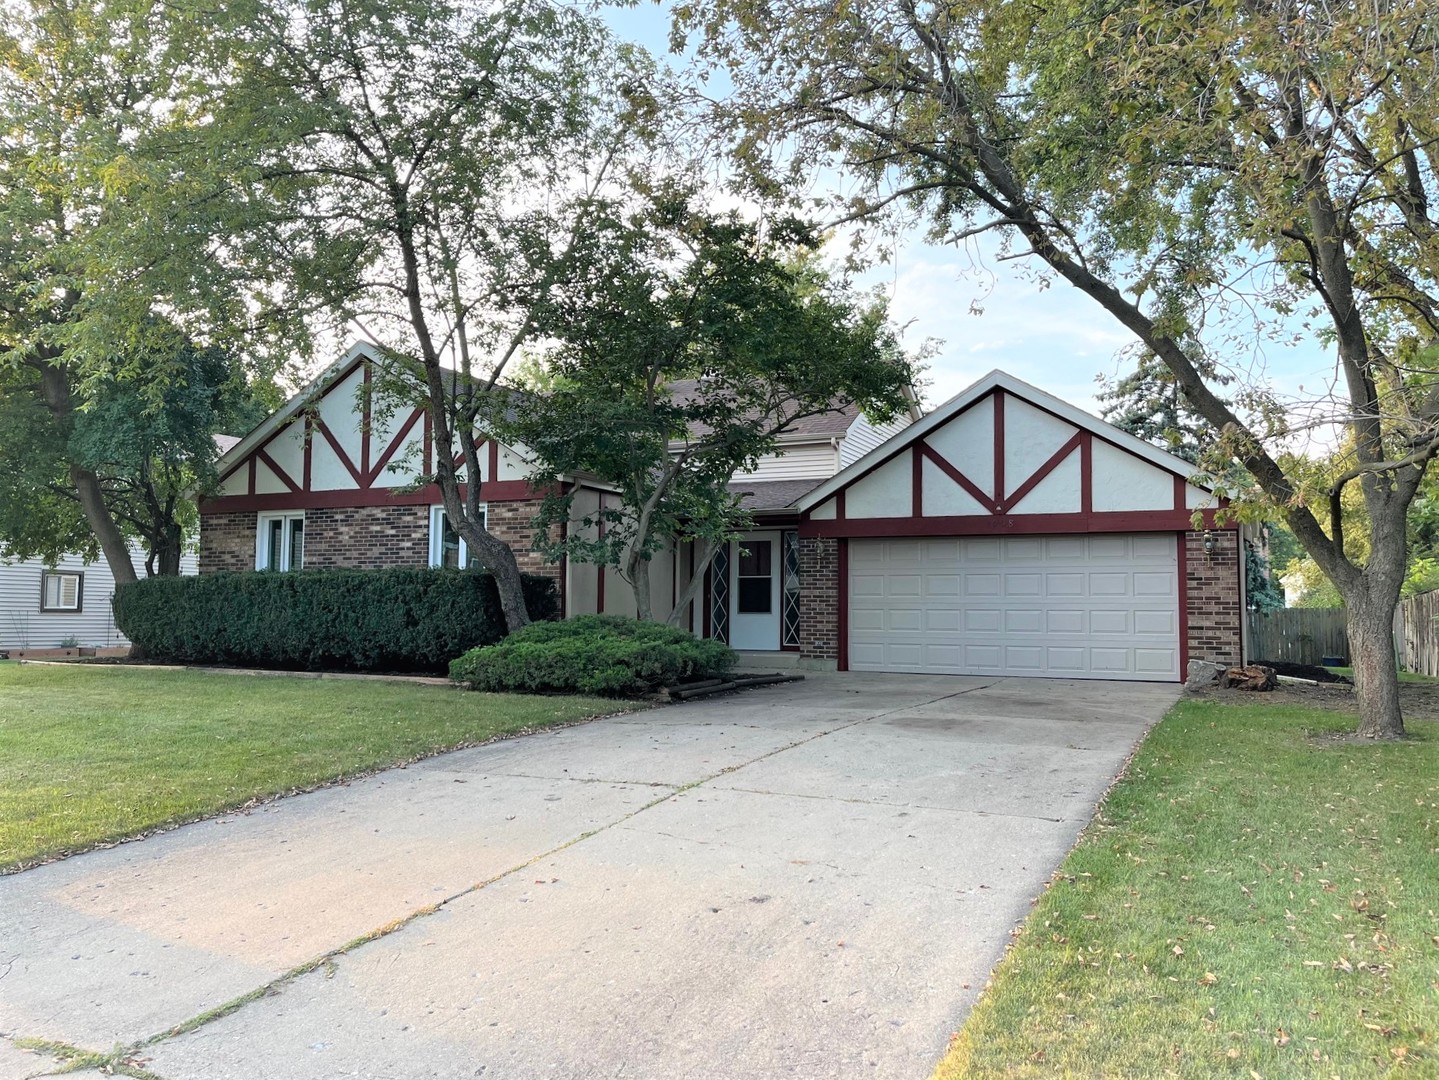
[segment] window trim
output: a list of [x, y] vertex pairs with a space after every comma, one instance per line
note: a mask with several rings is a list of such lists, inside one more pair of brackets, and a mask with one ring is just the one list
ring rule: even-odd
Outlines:
[[[70, 614], [83, 613], [84, 571], [52, 569], [42, 569], [40, 583], [39, 610], [43, 613], [57, 613]], [[76, 578], [76, 601], [74, 606], [50, 606], [47, 602], [48, 581], [52, 578], [64, 578], [71, 577]]]
[[[300, 566], [290, 566], [290, 552], [288, 547], [282, 552], [281, 565], [277, 566], [276, 572], [287, 572], [304, 568], [304, 538], [303, 528], [305, 521], [304, 511], [296, 512], [262, 513], [257, 516], [255, 555], [255, 570], [269, 570], [270, 525], [276, 521], [287, 522], [298, 520], [302, 525], [302, 541]], [[291, 535], [287, 524], [282, 529], [282, 534], [288, 539]]]
[[[447, 517], [444, 505], [431, 505], [429, 519], [429, 568], [441, 568], [443, 564], [443, 528], [441, 523]], [[467, 541], [456, 531], [459, 543], [458, 552], [458, 560], [461, 568], [468, 568], [470, 560]], [[478, 506], [481, 517], [480, 525], [487, 528], [488, 518], [488, 503]]]

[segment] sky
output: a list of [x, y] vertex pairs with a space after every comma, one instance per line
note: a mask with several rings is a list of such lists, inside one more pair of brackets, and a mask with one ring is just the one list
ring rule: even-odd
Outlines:
[[[1015, 263], [998, 260], [994, 239], [969, 240], [962, 248], [929, 245], [919, 232], [900, 237], [891, 263], [868, 271], [857, 284], [884, 288], [894, 321], [905, 328], [905, 343], [914, 345], [931, 338], [942, 342], [931, 362], [924, 402], [931, 408], [946, 400], [997, 367], [1092, 413], [1099, 413], [1097, 376], [1113, 377], [1126, 367], [1120, 352], [1133, 344], [1134, 338], [1089, 298], [1061, 280], [1043, 288]], [[1333, 377], [1334, 360], [1311, 341], [1292, 348], [1268, 342], [1241, 347], [1228, 361], [1296, 398], [1302, 385], [1307, 397]], [[619, 38], [640, 44], [657, 57], [667, 56], [669, 17], [661, 3], [642, 2], [635, 6], [601, 7], [601, 15]]]

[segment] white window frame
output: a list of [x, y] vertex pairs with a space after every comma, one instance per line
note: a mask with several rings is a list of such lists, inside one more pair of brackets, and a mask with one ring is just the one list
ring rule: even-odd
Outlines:
[[[270, 569], [270, 526], [277, 521], [286, 523], [282, 528], [285, 543], [276, 567], [278, 571], [289, 571], [303, 568], [305, 536], [304, 531], [305, 514], [301, 512], [289, 513], [263, 513], [258, 515], [255, 554], [255, 569], [260, 570]], [[299, 566], [290, 565], [293, 554], [293, 534], [289, 524], [295, 521], [301, 522], [301, 542]]]
[[[77, 613], [83, 612], [83, 596], [84, 572], [50, 569], [41, 571], [40, 612]], [[56, 584], [56, 602], [51, 605], [48, 594], [51, 580], [61, 583], [66, 577], [75, 579], [74, 603], [70, 605], [63, 604], [64, 584]]]
[[[429, 564], [431, 568], [440, 568], [443, 564], [443, 523], [447, 519], [444, 505], [431, 506], [430, 516], [429, 547]], [[463, 536], [459, 536], [458, 558], [460, 567], [467, 568], [470, 564], [468, 546]], [[479, 522], [482, 528], [487, 524], [487, 504], [481, 504], [478, 509], [480, 517]]]

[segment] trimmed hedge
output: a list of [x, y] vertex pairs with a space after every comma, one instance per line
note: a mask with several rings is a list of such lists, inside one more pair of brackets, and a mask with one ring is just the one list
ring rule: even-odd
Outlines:
[[[151, 660], [297, 670], [337, 670], [444, 673], [448, 662], [468, 649], [500, 640], [506, 632], [496, 587], [488, 573], [467, 570], [400, 568], [381, 570], [336, 570], [266, 571], [149, 578], [117, 588], [114, 601], [116, 625], [136, 645], [137, 653]], [[556, 582], [546, 577], [522, 575], [530, 618], [542, 621], [559, 617]]]
[[578, 693], [632, 697], [687, 680], [721, 677], [734, 670], [739, 657], [720, 641], [698, 639], [682, 629], [615, 615], [588, 615], [554, 623], [535, 623], [490, 646], [473, 649], [451, 663], [450, 678], [477, 690], [540, 693]]

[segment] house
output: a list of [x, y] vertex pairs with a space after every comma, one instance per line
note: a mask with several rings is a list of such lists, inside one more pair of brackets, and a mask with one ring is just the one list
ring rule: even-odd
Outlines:
[[[733, 484], [754, 516], [754, 529], [699, 568], [689, 544], [659, 552], [652, 565], [655, 617], [665, 618], [696, 573], [705, 583], [680, 624], [744, 650], [794, 652], [802, 665], [833, 669], [1178, 681], [1189, 658], [1240, 661], [1243, 577], [1237, 523], [1217, 521], [1215, 496], [1191, 482], [1188, 464], [1004, 373], [994, 372], [931, 413], [877, 429], [855, 409], [810, 418], [782, 438], [781, 451]], [[446, 520], [437, 488], [415, 483], [432, 469], [427, 421], [421, 409], [375, 410], [370, 351], [359, 346], [221, 457], [221, 490], [201, 503], [200, 571], [465, 564], [467, 553]], [[488, 528], [511, 545], [523, 570], [556, 578], [565, 614], [634, 611], [632, 594], [614, 570], [582, 564], [547, 565], [530, 548], [537, 499], [523, 447], [484, 444], [480, 468]], [[574, 486], [577, 519], [616, 496], [583, 476], [555, 479]]]
[[[115, 587], [114, 577], [104, 559], [87, 563], [80, 555], [64, 555], [52, 565], [37, 559], [0, 563], [0, 649], [47, 649], [71, 645], [87, 648], [108, 648], [129, 646], [129, 640], [115, 628], [111, 602]], [[181, 559], [181, 573], [196, 573], [196, 557], [189, 552]], [[131, 559], [137, 567], [143, 567], [146, 552], [138, 544], [131, 548]]]

